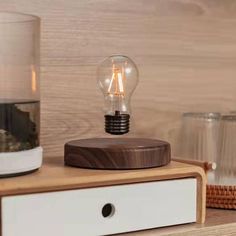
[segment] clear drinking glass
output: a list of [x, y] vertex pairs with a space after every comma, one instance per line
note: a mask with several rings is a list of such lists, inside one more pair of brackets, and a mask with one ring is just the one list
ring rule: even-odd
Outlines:
[[39, 145], [40, 116], [39, 77], [39, 56], [40, 34], [40, 18], [36, 16], [18, 13], [6, 12], [0, 12], [0, 102], [0, 176], [17, 174], [39, 168], [41, 164], [42, 155], [42, 151]]
[[[182, 117], [182, 125], [178, 145], [177, 155], [181, 158], [186, 159], [204, 161], [216, 162], [219, 154], [219, 143], [220, 121], [221, 117], [220, 113], [184, 113]], [[208, 181], [213, 183], [215, 178], [214, 174], [210, 173], [208, 177]]]
[[224, 115], [221, 119], [220, 140], [220, 154], [217, 159], [217, 168], [215, 172], [216, 174], [216, 184], [223, 185], [236, 185], [236, 115]]

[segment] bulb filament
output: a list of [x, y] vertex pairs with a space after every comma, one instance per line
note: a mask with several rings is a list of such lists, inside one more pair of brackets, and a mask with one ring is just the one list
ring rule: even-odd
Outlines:
[[108, 94], [112, 94], [118, 96], [124, 96], [124, 82], [125, 78], [123, 68], [122, 71], [119, 69], [114, 67], [114, 64], [113, 66], [113, 71], [112, 76], [108, 89]]

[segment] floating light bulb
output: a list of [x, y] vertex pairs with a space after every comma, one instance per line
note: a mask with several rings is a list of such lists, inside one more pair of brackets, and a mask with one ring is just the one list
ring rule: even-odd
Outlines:
[[125, 56], [119, 55], [107, 57], [98, 67], [97, 74], [97, 78], [99, 86], [104, 95], [105, 101], [105, 131], [110, 134], [121, 135], [129, 132], [130, 108], [130, 99], [138, 83], [138, 71], [137, 67], [133, 61], [129, 58]]

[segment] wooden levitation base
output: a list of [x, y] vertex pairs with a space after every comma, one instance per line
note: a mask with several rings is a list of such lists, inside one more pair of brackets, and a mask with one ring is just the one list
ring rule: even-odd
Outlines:
[[171, 159], [171, 155], [170, 144], [164, 141], [151, 139], [131, 138], [96, 138], [92, 139], [88, 139], [76, 140], [68, 142], [65, 146], [65, 151], [64, 156], [66, 165], [78, 167], [82, 168], [101, 169], [138, 169], [156, 167], [167, 165]]

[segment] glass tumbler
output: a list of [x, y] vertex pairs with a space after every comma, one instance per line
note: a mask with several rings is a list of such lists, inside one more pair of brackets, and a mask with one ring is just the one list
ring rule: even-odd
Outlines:
[[[219, 143], [220, 121], [221, 117], [220, 113], [184, 113], [182, 117], [182, 125], [179, 140], [177, 152], [178, 157], [185, 159], [204, 161], [216, 162], [219, 154]], [[209, 183], [215, 183], [215, 177], [214, 173], [208, 173], [208, 179]]]
[[220, 137], [220, 155], [219, 155], [217, 160], [216, 179], [216, 184], [223, 185], [236, 185], [236, 116], [235, 114], [233, 115], [226, 115], [222, 116], [221, 122]]
[[41, 166], [42, 160], [42, 149], [39, 144], [40, 122], [39, 64], [40, 38], [40, 18], [36, 16], [18, 13], [6, 12], [0, 12], [0, 102], [0, 177], [24, 174], [36, 170]]

